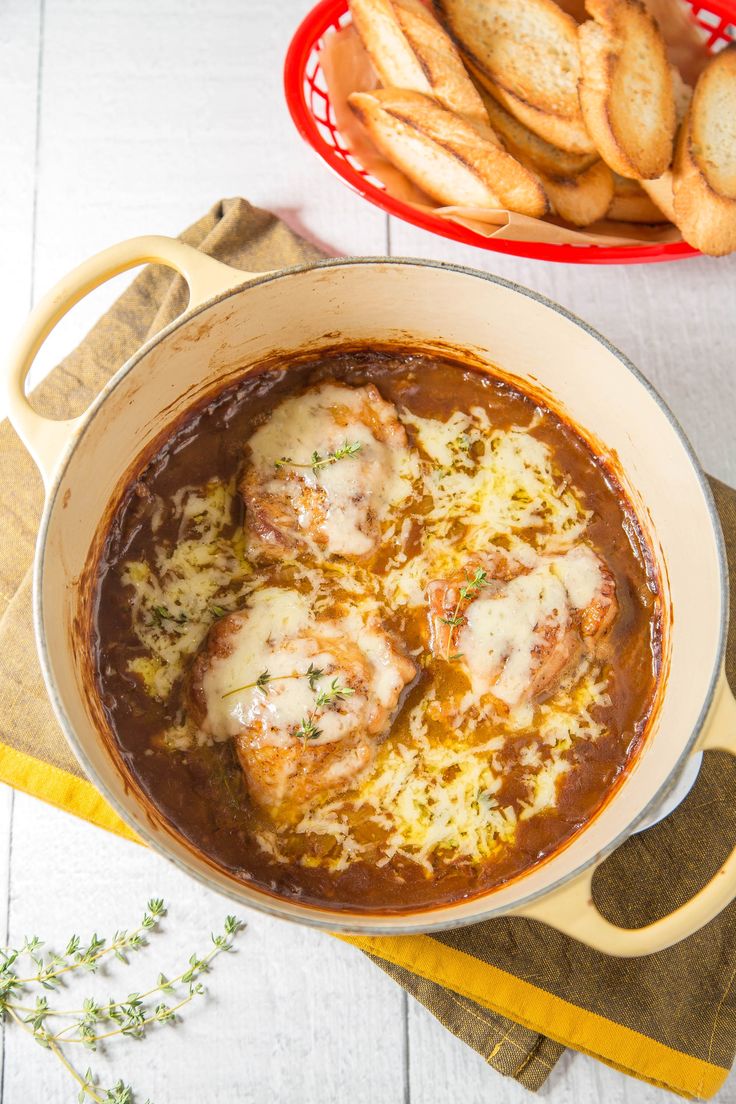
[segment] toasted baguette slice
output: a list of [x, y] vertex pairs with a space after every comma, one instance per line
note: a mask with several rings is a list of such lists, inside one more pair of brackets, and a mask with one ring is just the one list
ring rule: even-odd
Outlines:
[[549, 143], [529, 129], [509, 112], [493, 96], [486, 92], [481, 93], [491, 126], [515, 156], [522, 161], [525, 157], [532, 161], [538, 170], [552, 176], [570, 177], [583, 172], [600, 159], [595, 152], [585, 153], [575, 153], [564, 150]]
[[722, 255], [736, 250], [736, 46], [732, 45], [713, 57], [701, 74], [695, 87], [690, 108], [681, 128], [673, 173], [673, 185], [675, 220], [686, 241], [703, 252], [713, 255]]
[[484, 98], [493, 129], [501, 138], [510, 153], [540, 177], [554, 213], [577, 226], [585, 226], [604, 217], [610, 206], [614, 193], [612, 170], [593, 154], [576, 154], [560, 150], [533, 133], [489, 96]]
[[691, 86], [686, 83], [677, 69], [671, 65], [671, 71], [673, 83], [673, 90], [675, 101], [676, 123], [679, 127], [687, 113], [692, 97], [693, 90]]
[[466, 71], [456, 47], [422, 0], [349, 0], [353, 24], [383, 85], [434, 95], [443, 106], [472, 120], [487, 124], [488, 120], [482, 100]]
[[654, 179], [671, 166], [676, 120], [673, 80], [663, 37], [641, 0], [587, 0], [586, 7], [594, 19], [581, 25], [578, 31], [582, 75], [579, 87], [580, 101], [586, 125], [602, 157], [614, 171], [631, 178]]
[[579, 64], [576, 22], [551, 0], [434, 0], [435, 11], [458, 45], [465, 59], [483, 85], [522, 123], [552, 144], [569, 151], [581, 153], [591, 152], [595, 149], [583, 121], [577, 91]]
[[614, 174], [614, 195], [607, 213], [607, 218], [614, 221], [620, 221], [632, 223], [659, 223], [668, 221], [666, 217], [647, 194], [639, 182]]
[[652, 180], [644, 180], [640, 182], [643, 189], [669, 222], [676, 223], [673, 199], [673, 186], [672, 173], [669, 169], [659, 178]]
[[588, 168], [579, 174], [566, 177], [543, 174], [539, 175], [554, 212], [562, 218], [576, 226], [585, 227], [605, 217], [614, 198], [613, 175], [608, 166], [600, 159]]
[[473, 124], [441, 107], [436, 100], [417, 92], [391, 89], [382, 89], [367, 93], [353, 93], [349, 98], [349, 104], [385, 157], [431, 197], [441, 204], [507, 209], [539, 218], [548, 211], [548, 201], [539, 179], [502, 148], [487, 125], [485, 136], [479, 123]]

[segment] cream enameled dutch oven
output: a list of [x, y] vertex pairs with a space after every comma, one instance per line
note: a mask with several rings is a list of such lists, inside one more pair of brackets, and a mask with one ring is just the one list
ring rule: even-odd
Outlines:
[[[619, 352], [574, 316], [533, 293], [487, 274], [456, 266], [417, 260], [363, 259], [328, 261], [258, 276], [243, 274], [167, 237], [146, 237], [119, 244], [87, 261], [40, 302], [24, 328], [5, 376], [10, 419], [42, 472], [47, 492], [35, 564], [35, 624], [42, 669], [57, 717], [82, 766], [117, 811], [148, 843], [206, 884], [246, 904], [286, 918], [334, 930], [399, 934], [458, 926], [506, 914], [533, 917], [612, 955], [642, 955], [667, 947], [705, 925], [736, 897], [736, 851], [699, 894], [671, 915], [639, 930], [623, 930], [607, 922], [592, 904], [591, 881], [598, 864], [635, 829], [675, 783], [694, 750], [717, 747], [736, 755], [736, 704], [723, 674], [728, 582], [721, 533], [708, 486], [682, 431], [657, 394]], [[174, 835], [126, 776], [111, 745], [93, 685], [88, 634], [91, 568], [110, 513], [136, 462], [193, 403], [274, 355], [301, 354], [341, 342], [398, 342], [480, 357], [570, 419], [617, 470], [652, 544], [663, 583], [666, 632], [663, 684], [648, 738], [624, 780], [595, 818], [562, 850], [518, 879], [482, 897], [417, 913], [363, 915], [300, 904], [234, 881]], [[82, 417], [54, 423], [34, 412], [24, 394], [24, 381], [38, 348], [52, 327], [83, 295], [112, 276], [144, 262], [159, 262], [176, 268], [189, 283], [190, 303], [186, 312], [142, 348], [117, 373]]]

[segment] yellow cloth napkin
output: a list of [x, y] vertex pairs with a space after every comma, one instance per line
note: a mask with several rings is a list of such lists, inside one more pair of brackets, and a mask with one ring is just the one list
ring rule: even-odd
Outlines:
[[[736, 1051], [736, 906], [732, 907], [680, 946], [645, 959], [612, 960], [535, 921], [505, 918], [437, 936], [351, 939], [448, 1028], [485, 1057], [489, 1064], [534, 1090], [540, 1086], [566, 1046], [581, 1050], [633, 1075], [693, 1098], [712, 1096], [726, 1078]], [[130, 839], [136, 838], [87, 780], [55, 723], [43, 686], [32, 636], [30, 564], [42, 499], [41, 482], [8, 422], [0, 424], [0, 492], [4, 537], [0, 548], [0, 779]], [[721, 753], [708, 753], [695, 788], [676, 812], [653, 829], [624, 843], [597, 873], [594, 888], [600, 908], [610, 920], [631, 926], [647, 923], [682, 903], [712, 875], [736, 840], [736, 761]], [[42, 385], [33, 401], [59, 418], [81, 412], [113, 372], [147, 339], [186, 305], [183, 283], [167, 269], [150, 267], [138, 277], [82, 343]], [[316, 258], [320, 254], [272, 216], [238, 199], [223, 201], [181, 236], [184, 240], [246, 271], [268, 270]], [[712, 481], [728, 544], [732, 584], [736, 583], [736, 492]], [[736, 684], [736, 634], [731, 635], [727, 671], [732, 685]]]

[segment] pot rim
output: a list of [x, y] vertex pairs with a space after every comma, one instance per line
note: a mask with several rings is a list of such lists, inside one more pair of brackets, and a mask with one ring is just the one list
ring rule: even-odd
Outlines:
[[[711, 488], [686, 433], [661, 395], [630, 359], [598, 331], [575, 314], [542, 294], [510, 280], [463, 265], [419, 258], [369, 257], [327, 258], [253, 276], [181, 314], [141, 346], [110, 378], [85, 412], [57, 463], [46, 493], [36, 544], [33, 583], [33, 621], [42, 674], [54, 712], [65, 736], [87, 776], [120, 818], [160, 855], [201, 884], [235, 902], [276, 917], [326, 931], [370, 935], [425, 934], [464, 927], [511, 913], [563, 887], [616, 850], [673, 788], [702, 731], [712, 705], [724, 659], [729, 610], [729, 581], [724, 537]], [[216, 885], [203, 869], [196, 869], [161, 844], [159, 837], [142, 823], [133, 822], [129, 813], [92, 766], [63, 707], [54, 681], [43, 623], [41, 593], [44, 573], [47, 532], [56, 506], [59, 489], [73, 454], [106, 400], [124, 378], [154, 347], [185, 323], [223, 301], [250, 288], [313, 270], [354, 266], [384, 266], [389, 265], [427, 267], [478, 278], [527, 297], [567, 319], [604, 347], [644, 387], [676, 432], [693, 469], [712, 521], [717, 551], [721, 602], [718, 645], [706, 693], [695, 725], [667, 779], [635, 816], [597, 853], [548, 885], [503, 906], [480, 908], [473, 916], [422, 923], [421, 917], [432, 910], [392, 913], [393, 924], [383, 922], [389, 914], [353, 913], [335, 910], [333, 919], [324, 919], [317, 914], [330, 911], [327, 906], [310, 906], [246, 886], [257, 898], [246, 900], [236, 888], [238, 883], [231, 879], [233, 888]], [[478, 905], [493, 901], [493, 890], [476, 897]], [[453, 903], [440, 907], [449, 913]], [[517, 880], [523, 886], [524, 873]]]

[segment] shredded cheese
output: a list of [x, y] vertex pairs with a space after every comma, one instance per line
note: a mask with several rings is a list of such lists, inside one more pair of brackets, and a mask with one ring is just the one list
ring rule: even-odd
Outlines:
[[[265, 826], [255, 839], [275, 861], [322, 865], [339, 872], [358, 860], [384, 866], [398, 856], [432, 874], [438, 862], [480, 862], [514, 842], [519, 822], [554, 809], [577, 742], [600, 739], [606, 728], [596, 717], [610, 702], [604, 677], [585, 659], [541, 706], [520, 699], [541, 611], [548, 619], [563, 618], [565, 594], [574, 609], [584, 606], [597, 586], [597, 559], [582, 539], [590, 517], [574, 487], [556, 469], [550, 448], [525, 427], [494, 428], [484, 410], [476, 408], [442, 422], [399, 411], [416, 447], [397, 459], [381, 515], [383, 544], [393, 551], [380, 572], [343, 558], [283, 560], [290, 590], [277, 600], [278, 609], [300, 595], [292, 610], [355, 619], [354, 632], [388, 607], [409, 615], [425, 608], [427, 583], [464, 570], [471, 556], [497, 544], [529, 569], [508, 587], [507, 601], [473, 602], [467, 616], [469, 686], [459, 700], [443, 704], [432, 687], [400, 715], [377, 756], [374, 768], [354, 789], [331, 800], [315, 800], [296, 824]], [[213, 482], [204, 489], [186, 488], [174, 500], [180, 536], [173, 546], [158, 544], [152, 563], [128, 562], [122, 579], [131, 587], [134, 630], [145, 654], [129, 664], [153, 696], [165, 700], [201, 643], [217, 611], [243, 609], [252, 593], [273, 585], [269, 569], [253, 571], [240, 538], [225, 539], [236, 487]], [[517, 657], [494, 687], [495, 698], [509, 707], [502, 713], [482, 694], [488, 675], [479, 667], [512, 652]], [[251, 683], [265, 666], [255, 646], [269, 629], [265, 621], [242, 663], [241, 683]], [[177, 751], [205, 738], [181, 723], [166, 735], [166, 745]], [[504, 779], [511, 768], [525, 787], [521, 801], [504, 801]], [[337, 481], [355, 477], [360, 455], [320, 477]], [[278, 435], [260, 431], [259, 450], [280, 455], [283, 447]], [[291, 432], [297, 444], [312, 444], [301, 422]], [[295, 841], [321, 843], [295, 849]]]
[[184, 488], [173, 498], [175, 517], [179, 522], [179, 540], [171, 547], [165, 543], [156, 544], [154, 562], [130, 561], [123, 566], [122, 581], [130, 587], [133, 631], [148, 655], [132, 659], [128, 668], [140, 677], [150, 695], [164, 701], [184, 672], [188, 660], [196, 652], [213, 621], [222, 611], [238, 609], [256, 582], [245, 554], [242, 534], [227, 540], [222, 535], [232, 516], [234, 482], [213, 481], [204, 488]]

